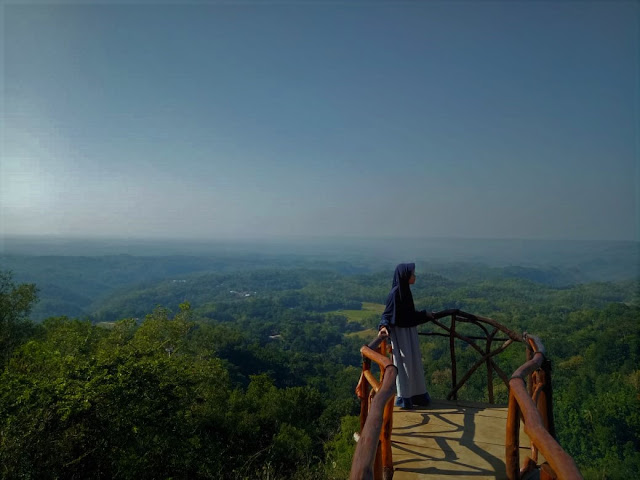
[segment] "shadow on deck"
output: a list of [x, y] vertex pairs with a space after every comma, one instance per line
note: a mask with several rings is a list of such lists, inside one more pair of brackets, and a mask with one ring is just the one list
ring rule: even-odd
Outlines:
[[[395, 408], [393, 413], [392, 448], [394, 471], [393, 480], [456, 478], [461, 479], [506, 479], [505, 454], [505, 437], [507, 417], [507, 407], [471, 402], [435, 400], [430, 406], [406, 410]], [[530, 451], [527, 437], [521, 428], [521, 456], [525, 457]]]

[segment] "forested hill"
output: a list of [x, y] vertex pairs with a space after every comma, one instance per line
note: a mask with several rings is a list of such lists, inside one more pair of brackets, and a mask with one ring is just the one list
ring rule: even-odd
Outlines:
[[[218, 254], [205, 256], [176, 255], [160, 256], [108, 255], [104, 256], [41, 256], [8, 254], [0, 255], [0, 269], [12, 272], [16, 282], [36, 283], [39, 290], [39, 301], [33, 308], [31, 318], [39, 320], [55, 315], [112, 320], [123, 314], [134, 316], [143, 315], [158, 304], [176, 307], [184, 298], [199, 306], [211, 300], [222, 301], [231, 299], [224, 290], [255, 291], [257, 296], [275, 297], [294, 306], [323, 310], [332, 309], [329, 303], [344, 302], [348, 298], [355, 301], [383, 301], [394, 264], [382, 259], [366, 261], [360, 257], [352, 258], [348, 256], [309, 257], [290, 254]], [[458, 301], [461, 295], [457, 288], [482, 288], [489, 281], [508, 289], [508, 285], [528, 280], [534, 292], [545, 287], [561, 291], [573, 286], [590, 284], [597, 271], [581, 271], [577, 267], [563, 268], [555, 266], [489, 266], [482, 263], [446, 262], [418, 262], [419, 271], [430, 276], [430, 283], [418, 282], [426, 287], [425, 295], [438, 298], [438, 304], [451, 303], [444, 298], [450, 294], [452, 301]], [[599, 287], [584, 287], [595, 303], [598, 299], [615, 301], [616, 294], [607, 299], [607, 285], [616, 285], [627, 291], [637, 278], [628, 267], [622, 275], [620, 265], [614, 267], [620, 272], [610, 282], [599, 282]], [[311, 303], [304, 296], [306, 305], [297, 305], [295, 298], [302, 287], [305, 294], [315, 289], [317, 293]], [[335, 280], [344, 284], [336, 293], [327, 287]], [[297, 284], [283, 280], [285, 270]], [[463, 299], [470, 296], [462, 292]], [[254, 274], [260, 272], [261, 280]]]
[[18, 282], [36, 283], [39, 290], [39, 301], [33, 309], [32, 318], [40, 320], [52, 315], [62, 315], [81, 317], [91, 315], [104, 298], [114, 294], [119, 295], [124, 291], [135, 290], [166, 280], [181, 280], [186, 275], [197, 273], [203, 274], [212, 272], [232, 274], [265, 269], [310, 268], [328, 270], [347, 274], [371, 271], [371, 267], [339, 260], [316, 260], [287, 255], [271, 256], [253, 254], [237, 256], [218, 255], [214, 256], [190, 256], [186, 255], [158, 256], [109, 255], [103, 256], [42, 256], [5, 254], [0, 256], [0, 269], [13, 272], [14, 279]]
[[[0, 401], [0, 478], [220, 478], [339, 479], [347, 477], [354, 445], [352, 435], [358, 424], [355, 388], [359, 375], [359, 346], [372, 335], [391, 282], [392, 267], [338, 260], [252, 258], [240, 262], [200, 257], [39, 257], [10, 257], [14, 274], [1, 274], [0, 307], [2, 315]], [[480, 264], [418, 262], [418, 279], [413, 289], [416, 306], [432, 310], [456, 308], [494, 318], [513, 330], [534, 332], [543, 339], [554, 368], [554, 402], [558, 439], [576, 460], [586, 478], [632, 478], [640, 467], [640, 316], [638, 280], [572, 283], [573, 272], [557, 268], [493, 267]], [[426, 377], [432, 397], [441, 398], [448, 392], [451, 366], [445, 339], [428, 337], [422, 344]], [[477, 372], [460, 392], [461, 399], [486, 400], [485, 375]], [[505, 372], [512, 371], [524, 361], [524, 353], [512, 348], [495, 359]], [[475, 353], [461, 348], [458, 368], [462, 371], [477, 359]], [[506, 401], [506, 389], [497, 379], [494, 388], [498, 401]], [[42, 300], [36, 304], [36, 290], [23, 282], [35, 283]], [[81, 313], [60, 317], [66, 307]]]

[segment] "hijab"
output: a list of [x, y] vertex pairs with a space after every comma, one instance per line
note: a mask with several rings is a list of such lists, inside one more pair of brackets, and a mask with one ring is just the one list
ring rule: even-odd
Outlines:
[[402, 263], [397, 265], [394, 274], [392, 289], [398, 287], [400, 301], [404, 311], [415, 311], [415, 308], [409, 282], [411, 276], [415, 271], [415, 263]]

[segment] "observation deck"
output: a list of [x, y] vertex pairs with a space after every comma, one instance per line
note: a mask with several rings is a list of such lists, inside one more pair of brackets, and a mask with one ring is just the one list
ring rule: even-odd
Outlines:
[[[418, 334], [448, 337], [451, 360], [451, 388], [446, 401], [433, 401], [430, 406], [407, 411], [394, 407], [396, 369], [390, 358], [391, 348], [384, 337], [379, 336], [360, 350], [363, 359], [362, 370], [356, 393], [361, 402], [359, 439], [353, 458], [350, 480], [400, 480], [436, 478], [534, 480], [582, 480], [582, 476], [572, 458], [564, 451], [555, 438], [550, 361], [546, 357], [543, 341], [533, 335], [514, 332], [494, 320], [453, 309], [434, 313], [430, 321], [438, 330]], [[489, 405], [458, 401], [458, 393], [473, 373], [485, 365]], [[525, 361], [509, 378], [495, 361], [495, 357], [514, 344], [524, 345]], [[479, 354], [477, 360], [458, 381], [456, 346], [460, 341]], [[495, 406], [493, 383], [494, 373], [502, 380], [508, 391], [508, 407]], [[475, 326], [479, 331], [476, 335], [460, 329], [459, 325]], [[379, 368], [379, 378], [371, 371], [374, 364]], [[449, 318], [448, 326], [440, 320]]]

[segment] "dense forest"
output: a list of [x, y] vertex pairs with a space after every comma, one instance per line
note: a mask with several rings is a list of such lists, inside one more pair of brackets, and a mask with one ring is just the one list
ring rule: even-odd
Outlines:
[[[220, 478], [341, 479], [347, 477], [354, 446], [352, 434], [358, 427], [358, 403], [353, 392], [359, 376], [359, 347], [374, 336], [380, 309], [390, 286], [392, 269], [388, 264], [294, 258], [144, 257], [129, 256], [43, 257], [17, 255], [3, 258], [0, 280], [0, 478]], [[418, 280], [413, 288], [416, 306], [433, 311], [454, 308], [493, 318], [513, 330], [533, 332], [543, 339], [554, 369], [554, 409], [558, 440], [575, 460], [586, 478], [632, 478], [640, 467], [640, 311], [638, 278], [601, 282], [578, 282], [579, 272], [569, 269], [418, 262]], [[450, 387], [450, 361], [446, 338], [422, 337], [425, 372], [432, 397], [444, 398]], [[479, 372], [462, 388], [459, 398], [487, 401], [485, 377]], [[508, 373], [524, 362], [524, 351], [514, 346], [495, 360]], [[460, 345], [459, 372], [477, 360], [477, 353]], [[498, 378], [494, 386], [499, 402], [506, 402], [506, 389]], [[435, 326], [427, 324], [420, 328], [430, 332]]]

